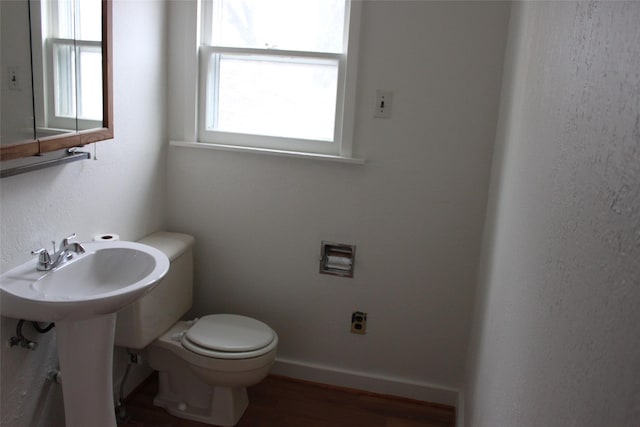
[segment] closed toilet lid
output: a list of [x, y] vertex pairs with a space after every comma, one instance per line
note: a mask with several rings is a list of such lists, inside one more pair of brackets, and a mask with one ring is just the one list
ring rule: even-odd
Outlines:
[[222, 355], [225, 357], [234, 358], [233, 353], [242, 353], [246, 357], [254, 357], [260, 353], [262, 349], [269, 351], [268, 347], [277, 339], [274, 331], [267, 325], [255, 319], [246, 316], [226, 314], [216, 314], [202, 317], [190, 328], [186, 332], [182, 340], [183, 345], [194, 352], [214, 357]]

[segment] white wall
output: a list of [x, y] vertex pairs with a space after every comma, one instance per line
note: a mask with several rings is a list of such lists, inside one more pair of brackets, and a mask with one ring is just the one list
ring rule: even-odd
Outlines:
[[[21, 1], [1, 1], [0, 6], [0, 14], [2, 34], [0, 41], [1, 46], [0, 53], [0, 106], [1, 112], [0, 139], [6, 145], [33, 138], [33, 115], [30, 65], [29, 14], [28, 3]], [[17, 69], [19, 82], [17, 90], [9, 88], [9, 68]]]
[[[367, 159], [363, 166], [178, 147], [169, 148], [168, 216], [170, 228], [196, 236], [196, 297], [194, 313], [233, 312], [254, 316], [270, 324], [280, 334], [279, 359], [334, 370], [452, 389], [461, 386], [495, 130], [509, 7], [502, 2], [366, 2], [363, 8], [354, 156]], [[317, 274], [321, 239], [357, 245], [355, 278], [347, 279]], [[395, 94], [392, 120], [373, 119], [375, 89], [391, 89]], [[171, 112], [171, 136], [188, 139], [182, 102], [169, 103], [180, 107]], [[349, 334], [350, 315], [355, 309], [369, 312], [367, 335]], [[179, 97], [183, 86], [174, 87], [169, 91]], [[187, 79], [172, 79], [171, 84], [184, 84]], [[178, 45], [176, 55], [191, 48]]]
[[[1, 267], [3, 272], [31, 258], [29, 251], [44, 246], [73, 232], [77, 232], [80, 240], [90, 240], [93, 235], [109, 231], [116, 232], [126, 239], [136, 239], [165, 226], [165, 164], [166, 160], [165, 97], [165, 3], [156, 1], [129, 1], [117, 0], [113, 2], [115, 140], [97, 144], [98, 161], [88, 160], [0, 180]], [[62, 398], [59, 388], [44, 381], [45, 373], [57, 366], [54, 332], [38, 336], [30, 325], [24, 327], [24, 334], [40, 343], [38, 349], [32, 352], [19, 348], [10, 348], [6, 344], [15, 331], [17, 320], [2, 317], [1, 362], [1, 424], [6, 427], [63, 426]]]
[[513, 5], [495, 165], [493, 173], [475, 326], [469, 360], [467, 392], [467, 426], [638, 426], [640, 410], [640, 186], [640, 2], [522, 2]]

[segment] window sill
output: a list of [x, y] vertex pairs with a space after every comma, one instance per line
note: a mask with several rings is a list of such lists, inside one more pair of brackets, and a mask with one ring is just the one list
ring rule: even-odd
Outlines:
[[170, 141], [171, 146], [202, 149], [223, 151], [242, 152], [275, 156], [319, 160], [328, 161], [361, 165], [365, 163], [364, 159], [331, 155], [327, 155], [311, 153], [279, 150], [229, 145], [181, 141]]

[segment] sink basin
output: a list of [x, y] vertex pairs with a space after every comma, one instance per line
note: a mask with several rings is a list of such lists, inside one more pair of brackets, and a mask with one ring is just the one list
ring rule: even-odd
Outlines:
[[116, 427], [113, 396], [113, 352], [116, 317], [116, 312], [151, 290], [169, 270], [169, 261], [165, 254], [154, 248], [140, 243], [120, 241], [84, 243], [85, 253], [75, 255], [72, 259], [49, 272], [37, 271], [37, 259], [32, 260], [5, 273], [0, 276], [0, 312], [2, 316], [41, 322], [55, 322], [55, 329], [60, 370], [62, 374], [62, 386], [66, 427]]
[[160, 251], [152, 247], [135, 242], [116, 241], [112, 242], [95, 242], [82, 244], [87, 252], [83, 254], [74, 254], [74, 258], [51, 271], [45, 272], [36, 270], [37, 260], [33, 260], [11, 270], [0, 276], [0, 287], [1, 315], [8, 317], [45, 322], [76, 319], [86, 319], [99, 315], [113, 313], [136, 300], [150, 290], [167, 272], [169, 265], [167, 257]]

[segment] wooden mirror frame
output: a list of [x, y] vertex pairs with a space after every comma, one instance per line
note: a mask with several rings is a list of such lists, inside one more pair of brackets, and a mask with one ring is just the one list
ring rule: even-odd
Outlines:
[[37, 155], [43, 153], [84, 145], [113, 138], [113, 98], [112, 65], [112, 0], [102, 0], [102, 60], [103, 82], [103, 122], [101, 128], [97, 128], [67, 133], [61, 135], [39, 138], [35, 140], [0, 147], [0, 161], [9, 160]]

